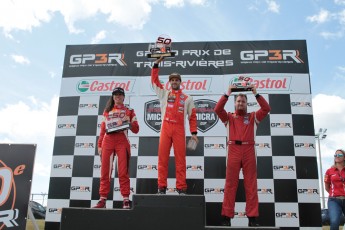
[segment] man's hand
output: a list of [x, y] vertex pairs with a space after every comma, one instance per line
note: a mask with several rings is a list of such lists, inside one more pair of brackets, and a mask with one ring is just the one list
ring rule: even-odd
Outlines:
[[165, 58], [162, 56], [153, 63], [158, 64]]
[[198, 142], [198, 138], [196, 134], [193, 134], [191, 137], [191, 139], [195, 140], [197, 144]]
[[230, 84], [228, 88], [227, 94], [229, 97], [232, 92], [232, 89], [237, 88], [235, 85]]
[[252, 91], [255, 96], [257, 94], [257, 90], [255, 86], [256, 85], [251, 84], [250, 86], [252, 87]]

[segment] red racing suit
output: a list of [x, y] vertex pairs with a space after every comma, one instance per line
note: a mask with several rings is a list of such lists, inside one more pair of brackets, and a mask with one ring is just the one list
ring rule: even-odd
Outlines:
[[249, 113], [240, 113], [240, 111], [235, 111], [235, 113], [229, 113], [225, 111], [224, 106], [228, 100], [228, 96], [224, 95], [219, 100], [214, 110], [219, 117], [226, 126], [228, 130], [228, 151], [224, 197], [222, 208], [222, 215], [232, 218], [234, 217], [234, 211], [236, 194], [238, 186], [240, 169], [243, 169], [244, 184], [246, 199], [246, 213], [247, 217], [256, 217], [259, 215], [258, 208], [257, 180], [256, 156], [255, 145], [255, 137], [257, 125], [266, 117], [270, 110], [270, 106], [262, 96], [259, 95], [255, 97], [261, 108], [258, 111]]
[[130, 194], [129, 164], [130, 156], [131, 156], [130, 149], [130, 143], [128, 137], [128, 130], [121, 131], [110, 133], [106, 133], [106, 126], [105, 121], [111, 117], [116, 118], [120, 118], [123, 120], [129, 120], [131, 124], [130, 130], [134, 133], [139, 133], [139, 127], [136, 116], [134, 110], [124, 105], [115, 105], [113, 109], [109, 112], [104, 111], [103, 116], [103, 120], [101, 124], [101, 128], [98, 143], [98, 147], [102, 148], [101, 157], [101, 168], [100, 187], [99, 191], [100, 197], [106, 199], [110, 190], [111, 175], [112, 173], [114, 158], [116, 154], [118, 158], [118, 172], [120, 188], [121, 195], [124, 197], [128, 197]]
[[167, 188], [168, 164], [171, 146], [173, 145], [175, 158], [176, 172], [176, 188], [180, 190], [187, 189], [186, 178], [186, 145], [185, 122], [186, 115], [188, 115], [190, 130], [191, 134], [197, 134], [197, 126], [196, 111], [192, 97], [182, 92], [182, 90], [166, 90], [160, 82], [158, 72], [159, 74], [159, 69], [157, 63], [153, 67], [151, 74], [151, 84], [160, 101], [162, 122], [158, 153], [158, 188]]

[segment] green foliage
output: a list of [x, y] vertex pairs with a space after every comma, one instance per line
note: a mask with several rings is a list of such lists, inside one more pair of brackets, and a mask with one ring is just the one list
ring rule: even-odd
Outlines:
[[[45, 220], [39, 219], [40, 220], [36, 220], [36, 222], [40, 230], [44, 230], [45, 222]], [[31, 220], [29, 219], [28, 218], [26, 226], [26, 230], [34, 230], [34, 226]]]

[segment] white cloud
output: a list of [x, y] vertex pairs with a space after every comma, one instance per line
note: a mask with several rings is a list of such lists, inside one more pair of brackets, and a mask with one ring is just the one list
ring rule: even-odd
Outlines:
[[165, 0], [164, 2], [164, 6], [168, 7], [166, 8], [177, 7], [183, 7], [184, 5], [184, 0]]
[[55, 13], [60, 13], [63, 17], [66, 25], [71, 33], [82, 33], [84, 29], [75, 27], [75, 23], [81, 20], [85, 20], [93, 17], [100, 13], [108, 16], [107, 21], [110, 23], [114, 23], [136, 29], [141, 29], [148, 19], [151, 12], [151, 8], [150, 4], [158, 2], [155, 0], [139, 0], [135, 1], [121, 0], [100, 0], [96, 1], [82, 0], [53, 0], [49, 1], [39, 0], [33, 0], [29, 1], [23, 0], [4, 0], [0, 9], [0, 28], [2, 28], [7, 37], [11, 38], [10, 32], [14, 30], [21, 30], [32, 31], [32, 28], [39, 27], [42, 23], [46, 23], [51, 20]]
[[345, 26], [345, 9], [343, 10], [342, 11], [338, 13], [338, 19], [340, 24]]
[[311, 22], [315, 22], [319, 24], [322, 23], [326, 22], [326, 21], [330, 20], [331, 14], [329, 11], [322, 9], [321, 9], [319, 13], [317, 15], [309, 16], [308, 15], [307, 20]]
[[28, 102], [19, 102], [15, 104], [8, 104], [0, 108], [0, 143], [32, 144], [37, 144], [32, 188], [37, 190], [32, 192], [48, 192], [48, 186], [50, 171], [53, 146], [55, 132], [58, 103], [58, 98], [56, 95], [49, 103], [43, 102], [32, 96], [29, 96]]
[[335, 12], [333, 13], [324, 9], [321, 9], [319, 13], [316, 15], [311, 16], [307, 17], [307, 21], [312, 22], [316, 22], [314, 23], [321, 24], [330, 21], [336, 21], [336, 26], [333, 25], [332, 27], [334, 31], [332, 32], [328, 31], [324, 31], [320, 33], [321, 36], [326, 39], [338, 39], [343, 37], [344, 36], [345, 26], [345, 9], [339, 12]]
[[49, 104], [42, 102], [38, 100], [33, 96], [29, 96], [30, 105], [21, 101], [16, 104], [7, 105], [3, 108], [0, 108], [0, 139], [6, 138], [13, 143], [20, 142], [28, 142], [35, 143], [40, 140], [40, 137], [50, 137], [54, 136], [56, 121], [58, 98], [54, 97]]
[[11, 57], [16, 63], [23, 64], [30, 64], [30, 60], [23, 56], [22, 55], [18, 55], [12, 54]]
[[41, 25], [42, 22], [49, 22], [52, 16], [51, 13], [50, 1], [38, 0], [33, 0], [29, 1], [23, 0], [4, 0], [1, 2], [0, 15], [1, 15], [0, 20], [0, 28], [1, 26], [6, 34], [13, 30], [22, 30], [31, 31], [33, 27], [37, 27]]
[[345, 81], [345, 66], [338, 66], [335, 68], [339, 71], [335, 74], [335, 80], [336, 78], [338, 82], [340, 80]]
[[275, 13], [279, 13], [280, 5], [279, 5], [273, 0], [266, 0], [266, 2], [268, 5], [268, 11], [274, 12]]
[[271, 12], [275, 13], [279, 13], [280, 11], [280, 6], [281, 5], [277, 4], [276, 0], [267, 0], [265, 1], [266, 5], [264, 5], [265, 9], [261, 9], [262, 3], [261, 1], [255, 1], [251, 2], [249, 6], [248, 5], [248, 10], [253, 11], [260, 11], [264, 13]]
[[[323, 9], [321, 9], [319, 13], [316, 15], [311, 16], [307, 17], [307, 21], [312, 22], [316, 22], [314, 23], [320, 24], [331, 21], [335, 22], [336, 26], [332, 25], [331, 27], [328, 27], [326, 31], [321, 32], [320, 35], [325, 39], [338, 39], [343, 37], [344, 36], [345, 28], [345, 9], [339, 12], [333, 13], [327, 10]], [[328, 28], [332, 28], [333, 31], [327, 31], [329, 30]], [[335, 4], [340, 4], [340, 0], [338, 3]]]
[[57, 74], [53, 71], [51, 71], [48, 73], [51, 78], [54, 79], [55, 78]]
[[345, 148], [344, 139], [345, 141], [345, 131], [343, 127], [345, 127], [345, 99], [338, 96], [331, 95], [317, 94], [313, 99], [313, 109], [315, 129], [316, 131], [320, 128], [327, 128], [327, 138], [321, 142], [323, 142], [323, 149], [327, 149], [323, 156], [333, 157], [334, 151], [338, 148]]
[[208, 4], [206, 3], [209, 1], [205, 0], [189, 0], [190, 4], [195, 5], [200, 5], [204, 6]]
[[[32, 28], [41, 26], [42, 24], [48, 22], [58, 13], [62, 15], [69, 32], [77, 34], [84, 32], [84, 28], [77, 28], [75, 25], [76, 22], [89, 19], [101, 14], [106, 15], [108, 23], [112, 23], [138, 30], [142, 29], [145, 24], [149, 19], [152, 9], [151, 4], [159, 4], [159, 0], [100, 0], [96, 1], [82, 0], [52, 0], [48, 1], [42, 0], [4, 0], [0, 9], [0, 26], [8, 38], [13, 39], [11, 32], [15, 30], [21, 30], [32, 31]], [[163, 5], [168, 8], [173, 7], [181, 7], [185, 5], [185, 0], [163, 0]], [[207, 0], [186, 0], [190, 5], [206, 5]]]
[[322, 32], [320, 34], [323, 38], [328, 39], [337, 39], [343, 37], [343, 33], [342, 31], [334, 32], [335, 33], [331, 32], [326, 31]]
[[23, 0], [4, 0], [4, 1], [0, 10], [0, 25], [7, 34], [14, 30], [24, 30], [31, 31], [33, 27], [37, 27], [45, 22], [49, 22], [55, 13], [60, 13], [63, 17], [66, 25], [70, 33], [81, 34], [84, 30], [75, 26], [76, 21], [86, 20], [93, 17], [100, 13], [108, 16], [107, 21], [110, 23], [114, 23], [134, 29], [141, 29], [148, 19], [151, 12], [151, 4], [157, 3], [157, 0], [139, 0], [135, 1], [121, 0], [104, 0], [100, 1], [78, 0], [50, 0], [52, 1], [36, 0], [29, 1]]
[[345, 0], [334, 0], [335, 4], [340, 5], [345, 5]]
[[345, 66], [338, 66], [337, 69], [340, 70], [340, 71], [345, 73]]
[[253, 11], [258, 11], [259, 9], [256, 4], [251, 4], [248, 6], [248, 10]]
[[163, 3], [165, 7], [169, 8], [178, 7], [184, 7], [185, 5], [185, 3], [189, 3], [190, 5], [194, 5], [207, 6], [208, 0], [163, 0], [164, 3]]
[[91, 44], [97, 44], [101, 41], [106, 38], [106, 36], [107, 32], [105, 30], [101, 30], [103, 31], [98, 32], [95, 37], [94, 36], [91, 40]]

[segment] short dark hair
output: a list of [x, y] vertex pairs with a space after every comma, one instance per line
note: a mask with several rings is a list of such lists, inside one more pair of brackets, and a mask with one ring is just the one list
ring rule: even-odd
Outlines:
[[241, 96], [239, 97], [245, 97], [247, 101], [247, 95], [245, 94], [239, 93], [239, 94], [235, 96], [235, 100], [237, 100], [237, 97]]
[[181, 75], [178, 73], [174, 72], [175, 73], [171, 73], [169, 76], [169, 80], [170, 82], [172, 78], [176, 78], [180, 80], [181, 82], [182, 80], [181, 79]]

